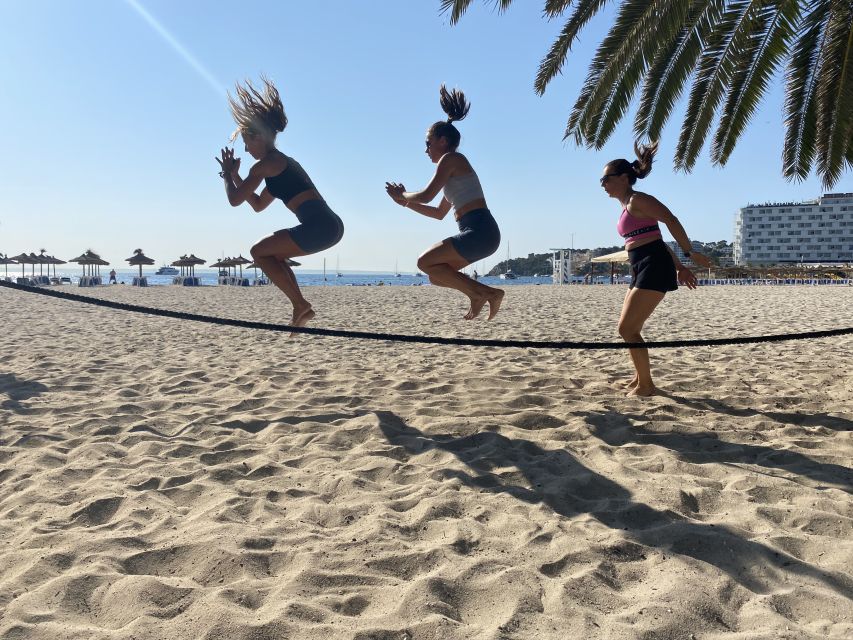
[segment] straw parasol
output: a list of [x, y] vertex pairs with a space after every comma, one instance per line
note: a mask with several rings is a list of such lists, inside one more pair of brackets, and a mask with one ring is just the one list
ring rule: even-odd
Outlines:
[[104, 260], [97, 254], [90, 249], [87, 249], [84, 253], [77, 257], [69, 260], [69, 262], [75, 262], [83, 266], [84, 272], [84, 277], [86, 274], [86, 267], [88, 266], [90, 270], [89, 275], [96, 275], [100, 272], [97, 267], [110, 264]]
[[54, 256], [48, 256], [50, 263], [54, 265], [54, 277], [56, 277], [56, 265], [62, 264], [66, 264], [66, 261], [59, 259]]
[[[616, 252], [595, 257], [591, 259], [591, 263], [603, 262], [610, 263], [611, 268], [611, 272], [610, 276], [612, 285], [615, 272], [615, 264], [618, 263], [628, 262], [629, 258], [627, 249]], [[591, 276], [592, 274], [592, 268], [591, 270]]]
[[22, 265], [22, 277], [25, 277], [25, 265], [32, 263], [30, 256], [26, 253], [22, 253], [17, 256], [14, 256], [11, 260], [18, 263]]
[[232, 259], [232, 263], [236, 266], [238, 266], [240, 271], [240, 278], [242, 278], [242, 269], [243, 265], [251, 264], [252, 261], [246, 259], [241, 254]]
[[13, 259], [8, 257], [7, 253], [0, 258], [0, 264], [3, 264], [5, 269], [5, 275], [8, 279], [8, 264], [16, 264], [16, 261]]
[[139, 277], [142, 278], [142, 266], [145, 265], [149, 266], [154, 264], [155, 260], [145, 256], [142, 249], [134, 249], [134, 255], [124, 260], [129, 263], [130, 266], [139, 266]]

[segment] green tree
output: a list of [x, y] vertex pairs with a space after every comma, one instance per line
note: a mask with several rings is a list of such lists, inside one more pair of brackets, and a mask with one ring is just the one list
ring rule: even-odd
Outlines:
[[[691, 171], [716, 119], [711, 146], [711, 161], [724, 166], [774, 75], [784, 66], [785, 83], [783, 175], [790, 180], [804, 180], [814, 167], [828, 190], [837, 182], [846, 168], [853, 167], [853, 0], [621, 0], [614, 24], [598, 47], [568, 121], [564, 137], [591, 148], [601, 149], [623, 117], [633, 96], [640, 91], [639, 105], [633, 124], [637, 138], [658, 139], [687, 83], [692, 83], [674, 158], [676, 170]], [[545, 0], [544, 15], [551, 20], [571, 11], [563, 29], [540, 64], [534, 87], [540, 95], [560, 71], [580, 31], [609, 0]], [[441, 0], [441, 8], [456, 24], [473, 0]], [[492, 0], [502, 12], [513, 0]]]

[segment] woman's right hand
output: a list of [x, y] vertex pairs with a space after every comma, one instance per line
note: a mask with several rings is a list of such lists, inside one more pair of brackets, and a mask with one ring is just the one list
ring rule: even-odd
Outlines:
[[405, 189], [404, 185], [396, 183], [386, 182], [386, 192], [396, 203], [404, 206], [408, 204], [408, 201], [403, 196]]

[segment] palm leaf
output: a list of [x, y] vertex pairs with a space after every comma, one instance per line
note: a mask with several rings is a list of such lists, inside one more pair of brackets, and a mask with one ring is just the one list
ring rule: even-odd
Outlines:
[[[457, 23], [470, 6], [473, 0], [441, 0], [440, 9], [440, 13], [445, 13], [450, 11], [451, 15], [450, 23], [453, 25]], [[505, 11], [513, 0], [493, 0], [494, 5], [497, 7], [499, 12]]]
[[853, 55], [853, 4], [848, 0], [837, 0], [831, 4], [827, 22], [825, 44], [823, 55], [824, 59], [817, 72], [816, 94], [817, 122], [816, 142], [817, 150], [817, 171], [823, 178], [824, 186], [828, 188], [838, 180], [843, 170], [846, 151], [850, 144], [851, 126], [853, 119]]
[[785, 110], [786, 130], [783, 151], [783, 176], [804, 180], [808, 176], [814, 156], [816, 128], [815, 88], [825, 37], [825, 22], [829, 7], [829, 0], [813, 0], [807, 10], [800, 30], [800, 34], [790, 58], [786, 73], [786, 93]]
[[770, 79], [776, 71], [790, 44], [799, 18], [799, 2], [795, 0], [781, 0], [776, 4], [771, 4], [759, 9], [757, 22], [762, 28], [755, 29], [750, 35], [750, 42], [745, 51], [746, 55], [743, 62], [735, 72], [722, 113], [719, 125], [713, 140], [711, 153], [712, 163], [725, 164], [742, 132], [764, 94]]
[[742, 56], [758, 9], [764, 4], [765, 0], [737, 0], [730, 3], [707, 40], [705, 49], [699, 61], [679, 139], [676, 148], [675, 167], [690, 172], [705, 140], [708, 130], [721, 102], [724, 90], [731, 80], [738, 58]]
[[544, 15], [549, 18], [553, 18], [563, 14], [568, 7], [572, 4], [573, 0], [546, 0], [544, 11]]
[[646, 75], [634, 126], [635, 135], [639, 138], [645, 137], [649, 139], [656, 140], [660, 138], [661, 132], [682, 92], [684, 84], [692, 72], [701, 53], [703, 44], [724, 9], [724, 0], [697, 0], [693, 5], [681, 30], [670, 42], [659, 50]]
[[[616, 22], [596, 55], [598, 64], [602, 70], [596, 80], [597, 84], [587, 104], [575, 104], [575, 110], [581, 109], [584, 113], [578, 113], [576, 120], [587, 143], [599, 149], [607, 140], [624, 114], [633, 95], [648, 69], [648, 61], [655, 58], [663, 42], [671, 41], [681, 29], [689, 13], [690, 3], [683, 0], [658, 0], [654, 2], [625, 3]], [[607, 45], [615, 46], [612, 51]], [[571, 135], [568, 129], [566, 135]]]
[[604, 6], [609, 0], [580, 0], [577, 6], [555, 42], [540, 64], [534, 84], [535, 90], [539, 95], [543, 94], [548, 83], [560, 72], [573, 43], [579, 32]]

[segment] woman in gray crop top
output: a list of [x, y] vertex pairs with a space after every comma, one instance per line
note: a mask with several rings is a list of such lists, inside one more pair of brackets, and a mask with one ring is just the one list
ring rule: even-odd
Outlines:
[[[426, 153], [437, 166], [435, 176], [421, 192], [407, 192], [402, 184], [386, 182], [386, 191], [395, 202], [427, 217], [442, 220], [453, 207], [460, 233], [435, 244], [420, 256], [417, 263], [419, 269], [428, 275], [432, 284], [455, 289], [466, 295], [470, 301], [470, 309], [464, 317], [469, 320], [477, 317], [485, 305], [489, 305], [488, 320], [498, 313], [505, 291], [482, 284], [459, 271], [465, 267], [493, 254], [500, 245], [500, 231], [487, 206], [479, 180], [467, 158], [457, 150], [462, 136], [452, 122], [464, 119], [471, 107], [460, 90], [448, 91], [443, 84], [440, 89], [440, 103], [449, 119], [434, 123], [427, 132]], [[443, 188], [444, 196], [437, 207], [428, 205]]]
[[[240, 159], [234, 157], [233, 147], [222, 149], [219, 161], [229, 203], [234, 207], [247, 201], [257, 213], [263, 210], [276, 198], [281, 199], [301, 223], [295, 227], [279, 230], [252, 246], [251, 253], [256, 263], [276, 286], [288, 297], [293, 306], [292, 326], [305, 326], [315, 315], [312, 306], [303, 296], [288, 262], [289, 258], [317, 253], [338, 243], [343, 235], [343, 222], [328, 206], [301, 165], [275, 148], [276, 135], [286, 127], [288, 121], [278, 92], [271, 82], [265, 78], [263, 93], [250, 84], [236, 86], [237, 100], [228, 95], [232, 114], [238, 126], [231, 140], [241, 134], [247, 152], [257, 160], [244, 180], [239, 177]], [[266, 185], [260, 194], [255, 193], [263, 181]]]

